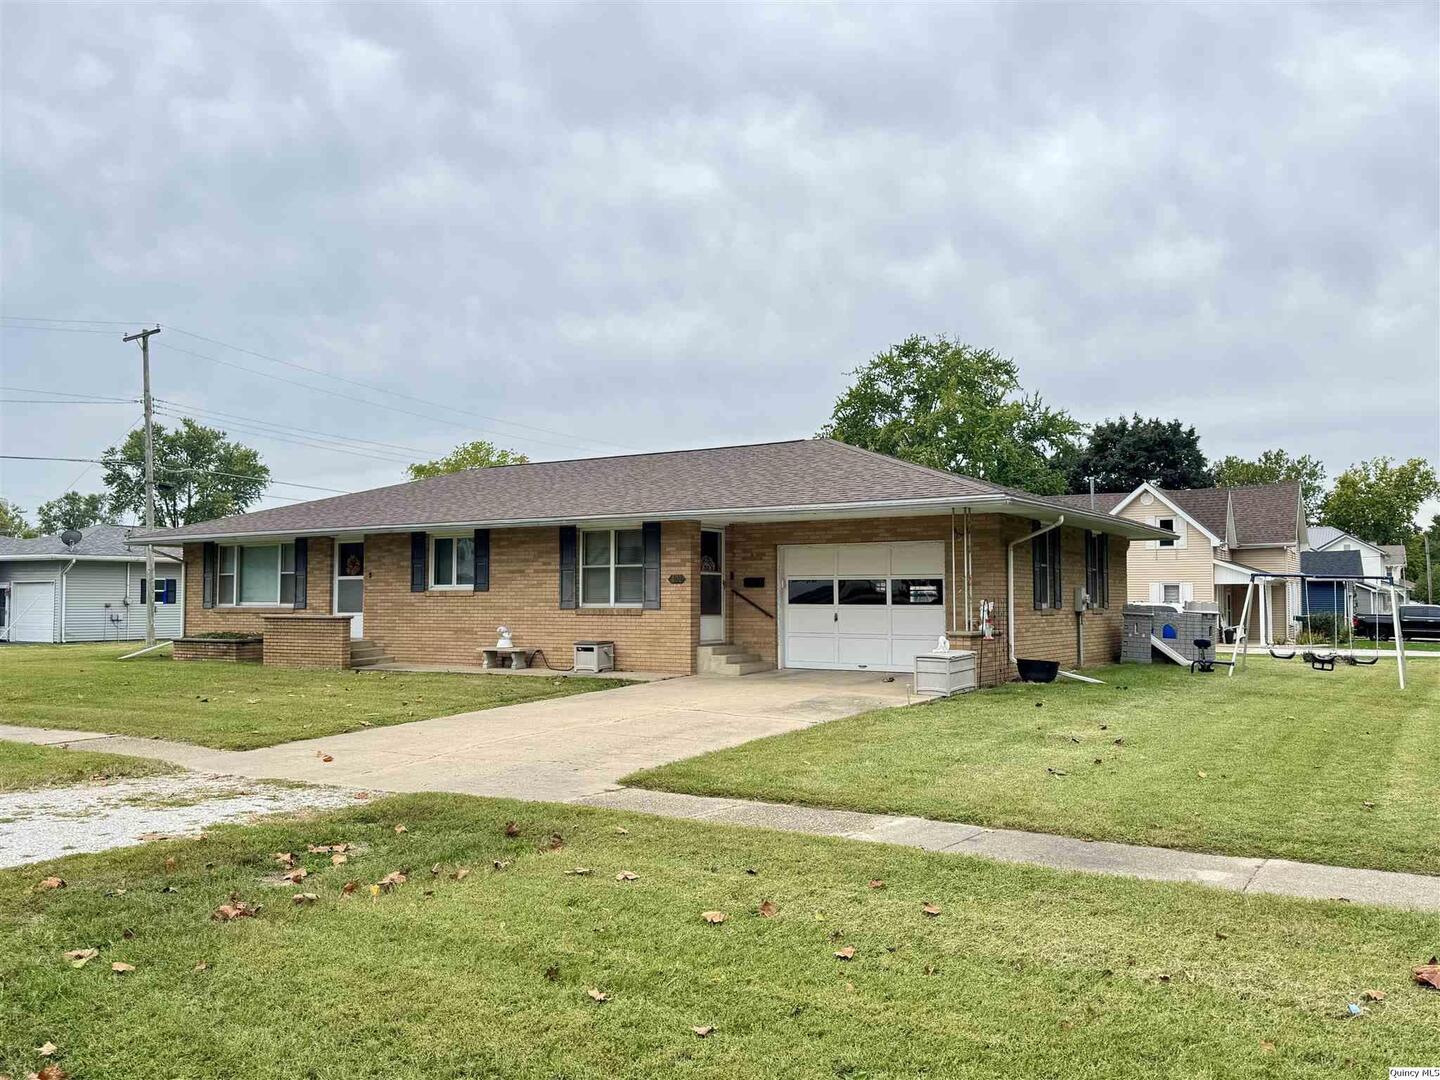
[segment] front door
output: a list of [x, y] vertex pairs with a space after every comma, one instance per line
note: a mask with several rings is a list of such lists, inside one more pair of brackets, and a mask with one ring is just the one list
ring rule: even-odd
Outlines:
[[711, 529], [701, 529], [701, 558], [700, 591], [701, 612], [700, 641], [705, 644], [723, 643], [725, 639], [724, 556], [723, 531]]
[[351, 621], [351, 639], [363, 639], [364, 581], [364, 541], [336, 541], [334, 613], [354, 615]]

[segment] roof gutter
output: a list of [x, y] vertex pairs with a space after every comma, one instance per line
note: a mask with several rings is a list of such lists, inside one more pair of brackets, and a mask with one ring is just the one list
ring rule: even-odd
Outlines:
[[131, 544], [171, 545], [207, 541], [254, 539], [285, 539], [303, 535], [384, 534], [476, 528], [514, 528], [644, 519], [658, 521], [722, 518], [736, 520], [782, 516], [802, 519], [808, 515], [833, 513], [920, 510], [943, 512], [950, 509], [967, 509], [1045, 518], [1057, 514], [1057, 523], [1069, 516], [1096, 530], [1137, 539], [1166, 539], [1174, 535], [1168, 531], [1103, 513], [1078, 512], [1037, 497], [1000, 493], [993, 495], [821, 504], [718, 508], [700, 508], [658, 512], [641, 510], [626, 512], [543, 518], [440, 521], [379, 525], [360, 523], [324, 525], [295, 529], [240, 532], [217, 531], [177, 535], [172, 531], [130, 536]]
[[1031, 532], [1009, 543], [1007, 550], [1007, 633], [1009, 648], [1009, 659], [1012, 666], [1016, 665], [1016, 640], [1014, 591], [1014, 566], [1015, 550], [1017, 546], [1056, 529], [1064, 523], [1066, 515], [1062, 514], [1056, 521]]
[[[121, 562], [125, 563], [144, 562], [146, 558], [142, 552], [132, 555], [72, 555], [65, 553], [41, 554], [33, 553], [9, 554], [0, 551], [0, 562], [44, 561], [55, 562], [69, 560], [73, 563], [81, 561], [90, 562]], [[184, 561], [176, 557], [157, 552], [155, 557], [178, 563]], [[157, 541], [160, 546], [170, 546]]]

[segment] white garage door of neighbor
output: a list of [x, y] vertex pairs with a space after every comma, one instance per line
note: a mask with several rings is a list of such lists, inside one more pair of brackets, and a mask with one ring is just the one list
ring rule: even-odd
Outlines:
[[11, 587], [10, 640], [17, 642], [52, 642], [54, 635], [54, 611], [55, 587], [53, 582], [14, 582]]
[[944, 543], [928, 542], [790, 546], [782, 549], [782, 667], [911, 671], [915, 655], [933, 650], [945, 627]]

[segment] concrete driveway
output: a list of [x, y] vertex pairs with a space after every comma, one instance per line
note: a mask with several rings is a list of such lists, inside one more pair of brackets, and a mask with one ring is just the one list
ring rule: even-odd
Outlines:
[[759, 673], [740, 678], [707, 675], [679, 678], [384, 727], [250, 751], [223, 751], [119, 736], [85, 737], [83, 733], [53, 731], [46, 734], [76, 747], [156, 757], [196, 769], [257, 778], [279, 778], [390, 792], [439, 791], [557, 801], [585, 798], [613, 788], [629, 772], [880, 707], [904, 705], [911, 699], [909, 676], [862, 672], [785, 671]]

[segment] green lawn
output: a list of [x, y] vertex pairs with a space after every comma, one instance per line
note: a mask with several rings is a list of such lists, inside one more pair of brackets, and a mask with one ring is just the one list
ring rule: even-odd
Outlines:
[[0, 647], [0, 718], [11, 724], [113, 733], [178, 740], [221, 749], [249, 749], [293, 741], [625, 685], [622, 680], [564, 677], [304, 670], [218, 662], [176, 662], [161, 654], [121, 662], [116, 659], [134, 647], [102, 645]]
[[[542, 804], [430, 795], [385, 800], [335, 814], [212, 829], [205, 840], [167, 842], [0, 872], [0, 1070], [20, 1077], [41, 1064], [33, 1049], [53, 1041], [58, 1063], [75, 1078], [513, 1078], [1154, 1077], [1376, 1076], [1395, 1063], [1440, 1063], [1440, 994], [1414, 985], [1411, 974], [1440, 944], [1440, 918], [1347, 904], [1242, 896], [1189, 886], [1077, 875], [885, 846]], [[276, 852], [292, 852], [311, 873], [299, 887], [267, 885]], [[263, 907], [256, 917], [217, 923], [210, 913], [232, 896]], [[307, 845], [363, 844], [342, 867]], [[405, 867], [409, 881], [372, 897], [368, 886]], [[62, 954], [81, 948], [99, 953], [78, 970]], [[706, 910], [728, 915], [718, 926], [701, 919]], [[296, 891], [316, 894], [313, 904], [292, 903]], [[52, 873], [67, 887], [38, 887]]]
[[1107, 685], [1010, 686], [944, 701], [868, 713], [633, 774], [625, 783], [667, 790], [893, 813], [1185, 849], [1440, 874], [1440, 661], [1426, 660], [1409, 665], [1409, 689], [1399, 692], [1393, 663], [1318, 673], [1299, 663], [1252, 658], [1243, 674], [1196, 676], [1174, 666], [1122, 666], [1098, 672]]
[[44, 786], [76, 784], [94, 778], [126, 778], [175, 772], [175, 768], [165, 763], [142, 758], [0, 740], [0, 794]]

